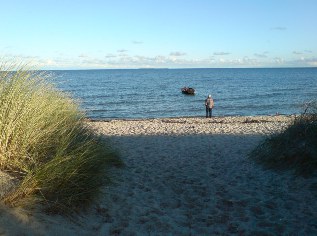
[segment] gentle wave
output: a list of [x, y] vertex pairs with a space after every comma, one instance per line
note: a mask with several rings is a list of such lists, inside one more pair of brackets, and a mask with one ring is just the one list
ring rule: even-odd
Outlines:
[[[54, 71], [57, 86], [66, 92], [71, 94], [75, 99], [81, 101], [81, 106], [86, 112], [88, 117], [95, 119], [120, 118], [141, 118], [198, 116], [205, 115], [204, 101], [208, 94], [212, 94], [215, 101], [214, 115], [251, 115], [292, 114], [301, 112], [304, 103], [316, 99], [317, 89], [317, 68], [286, 68], [284, 69], [193, 69], [113, 70]], [[184, 86], [193, 86], [196, 90], [196, 96], [185, 96], [180, 89]]]

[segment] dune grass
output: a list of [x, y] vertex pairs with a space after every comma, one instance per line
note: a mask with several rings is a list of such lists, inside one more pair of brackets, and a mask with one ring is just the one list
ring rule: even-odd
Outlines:
[[250, 157], [267, 167], [280, 170], [294, 170], [296, 174], [297, 174], [309, 177], [317, 171], [317, 103], [313, 102], [308, 105], [302, 114], [294, 119], [293, 123], [286, 128], [283, 132], [274, 135], [268, 138], [255, 149], [251, 152]]
[[65, 94], [55, 88], [49, 80], [46, 72], [28, 70], [23, 66], [14, 65], [1, 65], [0, 70], [0, 169], [19, 179], [19, 185], [2, 200], [6, 203], [13, 206], [25, 201], [29, 204], [32, 200], [44, 202], [51, 211], [57, 211], [74, 210], [87, 205], [98, 195], [100, 187], [111, 180], [106, 170], [114, 165], [122, 164], [115, 152], [101, 140], [94, 136], [86, 126], [84, 113], [80, 111], [78, 104]]

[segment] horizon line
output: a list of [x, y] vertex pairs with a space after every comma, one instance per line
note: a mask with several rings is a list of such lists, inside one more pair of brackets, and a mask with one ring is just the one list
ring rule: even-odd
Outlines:
[[40, 69], [38, 70], [45, 71], [73, 71], [78, 70], [76, 71], [83, 70], [81, 71], [88, 70], [199, 70], [226, 69], [274, 69], [313, 69], [317, 68], [317, 66], [295, 66], [291, 67], [198, 67], [200, 68], [195, 67], [187, 68], [188, 67], [172, 68], [166, 68], [168, 67], [160, 68], [112, 68], [85, 68], [87, 69], [80, 68], [76, 69], [72, 68], [66, 69]]
[[78, 71], [83, 70], [81, 71], [88, 70], [177, 70], [182, 69], [180, 70], [191, 69], [302, 69], [309, 68], [314, 69], [312, 68], [317, 68], [317, 66], [300, 66], [290, 67], [284, 66], [286, 67], [193, 67], [185, 68], [187, 67], [179, 68], [167, 68], [169, 67], [158, 68], [152, 67], [154, 68], [82, 68], [54, 69], [40, 69], [38, 70], [45, 71]]

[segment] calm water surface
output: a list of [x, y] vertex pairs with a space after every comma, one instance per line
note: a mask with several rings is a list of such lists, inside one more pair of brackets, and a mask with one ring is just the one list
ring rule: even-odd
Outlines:
[[[86, 111], [88, 117], [94, 119], [131, 118], [147, 118], [193, 116], [205, 116], [204, 100], [209, 93], [213, 96], [215, 103], [213, 114], [217, 116], [240, 115], [258, 115], [289, 114], [300, 113], [303, 108], [303, 104], [313, 100], [317, 100], [317, 68], [284, 68], [282, 69], [146, 69], [124, 70], [84, 70], [62, 71], [52, 71], [57, 85], [61, 89], [69, 93], [76, 99], [80, 100], [82, 108]], [[180, 89], [185, 86], [195, 87], [196, 95], [192, 96], [182, 94]]]

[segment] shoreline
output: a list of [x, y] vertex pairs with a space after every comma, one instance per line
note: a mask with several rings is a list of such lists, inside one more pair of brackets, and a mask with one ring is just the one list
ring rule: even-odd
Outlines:
[[277, 116], [228, 116], [207, 118], [203, 117], [194, 117], [164, 118], [142, 119], [134, 120], [123, 119], [117, 119], [106, 121], [87, 121], [87, 125], [94, 130], [95, 133], [107, 136], [124, 136], [147, 135], [197, 135], [220, 134], [268, 134], [281, 131], [293, 121], [295, 117], [294, 115], [279, 115]]
[[[114, 118], [103, 118], [99, 119], [93, 118], [85, 118], [85, 121], [90, 122], [102, 122], [121, 121], [138, 121], [155, 120], [174, 119], [209, 119], [211, 118], [207, 118], [204, 116], [176, 116], [174, 117], [159, 117], [139, 118], [118, 118], [120, 117]], [[277, 117], [281, 116], [282, 117], [296, 117], [300, 115], [300, 113], [296, 114], [282, 114], [262, 115], [230, 115], [216, 116], [212, 116], [211, 119], [217, 118], [243, 118], [243, 117], [247, 118], [266, 117]]]

